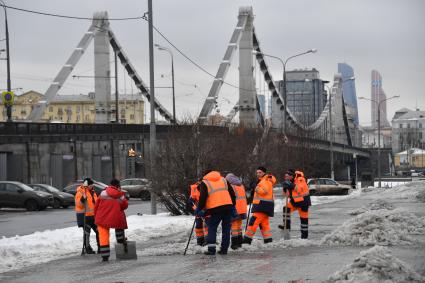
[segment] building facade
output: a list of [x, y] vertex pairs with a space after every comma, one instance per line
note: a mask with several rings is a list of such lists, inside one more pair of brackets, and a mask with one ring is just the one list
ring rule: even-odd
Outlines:
[[404, 108], [397, 111], [394, 116], [392, 120], [392, 145], [393, 153], [399, 152], [413, 148], [420, 148], [424, 149], [425, 143], [425, 111], [421, 111], [418, 109], [415, 111]]
[[[319, 71], [314, 68], [310, 70], [295, 70], [286, 72], [286, 89], [288, 108], [302, 124], [307, 125], [313, 124], [318, 118], [322, 112], [327, 102], [327, 94], [324, 88], [324, 81], [320, 80]], [[283, 94], [283, 81], [279, 81], [280, 90]]]
[[390, 127], [390, 123], [388, 122], [387, 115], [387, 102], [383, 100], [387, 98], [382, 86], [382, 77], [380, 73], [376, 70], [372, 70], [371, 75], [371, 99], [374, 101], [371, 101], [371, 122], [373, 128], [378, 128], [378, 103], [381, 103], [380, 110], [380, 123], [381, 127]]
[[[95, 106], [94, 93], [87, 95], [57, 95], [54, 100], [48, 106], [43, 114], [41, 121], [46, 122], [81, 123], [95, 123]], [[131, 96], [127, 95], [120, 95], [119, 102], [119, 122], [127, 124], [144, 124], [144, 102], [140, 95]], [[29, 91], [21, 95], [15, 97], [15, 101], [12, 110], [12, 121], [25, 121], [37, 102], [44, 99], [44, 95], [35, 91]], [[5, 106], [0, 105], [0, 121], [5, 121], [7, 118]], [[110, 105], [111, 111], [111, 121], [115, 121], [115, 101], [112, 100]]]
[[340, 73], [342, 77], [343, 98], [346, 105], [347, 114], [351, 116], [354, 124], [358, 126], [359, 122], [356, 91], [355, 85], [355, 81], [350, 78], [354, 78], [354, 72], [353, 68], [349, 65], [345, 63], [338, 63], [338, 73]]

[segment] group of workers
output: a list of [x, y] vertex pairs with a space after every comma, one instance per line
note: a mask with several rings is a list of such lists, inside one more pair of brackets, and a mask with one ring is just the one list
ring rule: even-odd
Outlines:
[[90, 235], [91, 229], [96, 233], [97, 253], [101, 255], [103, 261], [108, 261], [110, 254], [110, 243], [109, 241], [111, 228], [115, 229], [116, 242], [124, 244], [126, 240], [124, 231], [127, 227], [126, 216], [124, 211], [128, 206], [128, 202], [123, 191], [121, 191], [120, 182], [114, 178], [110, 183], [110, 185], [97, 196], [93, 188], [94, 183], [92, 179], [86, 178], [78, 188], [75, 197], [75, 207], [78, 227], [83, 228], [83, 243], [82, 254], [94, 254], [95, 252], [90, 244]]
[[[202, 179], [190, 186], [190, 196], [189, 200], [195, 214], [195, 233], [198, 245], [207, 247], [206, 255], [216, 255], [216, 241], [217, 229], [220, 223], [222, 227], [222, 239], [219, 254], [227, 254], [229, 246], [234, 250], [240, 248], [244, 244], [251, 244], [256, 231], [259, 227], [265, 244], [272, 242], [272, 236], [269, 219], [274, 216], [274, 198], [273, 187], [276, 183], [276, 177], [267, 172], [266, 168], [259, 166], [256, 171], [256, 180], [251, 187], [250, 199], [246, 195], [246, 190], [240, 178], [231, 173], [223, 176], [217, 171], [206, 171]], [[83, 245], [82, 254], [94, 254], [95, 252], [90, 244], [90, 233], [92, 229], [96, 235], [97, 247], [97, 253], [101, 255], [103, 261], [108, 261], [110, 254], [110, 229], [114, 228], [117, 242], [125, 244], [126, 240], [124, 230], [128, 228], [124, 211], [128, 206], [128, 202], [118, 180], [113, 179], [108, 187], [97, 196], [93, 188], [94, 183], [92, 179], [86, 178], [78, 188], [75, 197], [75, 207], [78, 226], [83, 228]], [[301, 225], [301, 239], [308, 239], [308, 211], [311, 204], [308, 188], [302, 171], [287, 170], [282, 185], [287, 205], [283, 206], [283, 224], [278, 227], [286, 231], [291, 229], [290, 214], [295, 211], [299, 213]], [[243, 219], [247, 219], [247, 225], [243, 234]], [[246, 208], [250, 202], [249, 210]]]
[[[227, 254], [228, 248], [237, 249], [244, 244], [251, 244], [256, 231], [259, 227], [265, 244], [272, 242], [272, 236], [269, 219], [274, 216], [274, 198], [273, 187], [276, 183], [276, 177], [266, 171], [265, 167], [259, 166], [256, 171], [257, 181], [252, 185], [250, 198], [246, 198], [246, 190], [240, 179], [232, 173], [223, 176], [217, 171], [207, 171], [201, 180], [190, 186], [190, 196], [189, 200], [194, 210], [195, 216], [195, 233], [198, 245], [203, 246], [207, 245], [208, 249], [204, 254], [211, 255], [216, 254], [216, 241], [217, 227], [221, 222], [222, 228], [222, 239], [219, 254]], [[299, 213], [301, 225], [301, 239], [308, 239], [308, 211], [311, 204], [308, 187], [303, 172], [291, 170], [285, 172], [282, 186], [286, 201], [283, 211], [283, 224], [277, 227], [286, 231], [291, 230], [291, 221], [290, 214], [295, 211]], [[246, 230], [243, 236], [242, 221], [248, 217]], [[247, 215], [247, 208], [249, 202], [250, 208]]]

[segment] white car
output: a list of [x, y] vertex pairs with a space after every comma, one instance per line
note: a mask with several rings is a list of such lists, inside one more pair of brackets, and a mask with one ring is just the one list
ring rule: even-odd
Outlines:
[[350, 188], [351, 190], [351, 186], [340, 184], [334, 180], [333, 179], [325, 178], [314, 178], [312, 179], [308, 179], [307, 182], [308, 188], [309, 186], [310, 195], [348, 195]]

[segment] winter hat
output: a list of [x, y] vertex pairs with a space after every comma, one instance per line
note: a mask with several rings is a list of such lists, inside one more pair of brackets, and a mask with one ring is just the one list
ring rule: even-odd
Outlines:
[[110, 185], [111, 185], [115, 187], [120, 187], [120, 181], [116, 179], [112, 179], [110, 183]]
[[264, 172], [265, 174], [267, 172], [266, 168], [262, 166], [260, 166], [256, 169], [259, 170], [260, 170]]
[[85, 187], [92, 185], [93, 185], [94, 182], [93, 181], [91, 178], [85, 178], [83, 181], [83, 186], [87, 186]]
[[225, 178], [226, 178], [226, 179], [230, 184], [238, 186], [242, 184], [241, 180], [236, 176], [232, 173], [228, 173]]
[[289, 169], [284, 173], [291, 176], [295, 176], [295, 171], [293, 169]]

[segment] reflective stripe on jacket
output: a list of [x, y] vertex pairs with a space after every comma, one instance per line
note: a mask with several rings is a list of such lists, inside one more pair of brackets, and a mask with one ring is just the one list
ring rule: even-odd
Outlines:
[[[76, 194], [74, 199], [75, 201], [75, 209], [76, 213], [85, 213], [86, 216], [94, 216], [94, 211], [95, 203], [97, 200], [97, 196], [95, 192], [91, 188], [82, 186], [78, 186]], [[86, 200], [84, 203], [80, 201], [83, 196]]]
[[216, 171], [213, 171], [204, 176], [203, 181], [207, 187], [208, 191], [208, 195], [205, 207], [207, 210], [226, 205], [233, 205], [228, 189], [227, 182], [224, 178], [220, 176], [220, 173]]
[[239, 215], [243, 214], [244, 216], [247, 212], [247, 202], [245, 188], [243, 185], [232, 185], [232, 187], [235, 193], [236, 199], [236, 203], [235, 208], [236, 206], [237, 214]]
[[271, 174], [267, 174], [261, 178], [255, 189], [254, 194], [252, 205], [252, 212], [261, 212], [265, 213], [269, 216], [274, 217], [274, 203], [273, 186], [276, 182], [276, 178]]
[[292, 197], [295, 203], [299, 203], [304, 201], [307, 196], [309, 196], [309, 189], [305, 179], [304, 176], [303, 172], [299, 171], [296, 171], [295, 174], [294, 182], [295, 186], [294, 190], [292, 192]]

